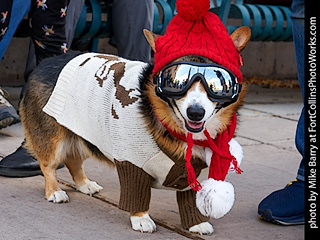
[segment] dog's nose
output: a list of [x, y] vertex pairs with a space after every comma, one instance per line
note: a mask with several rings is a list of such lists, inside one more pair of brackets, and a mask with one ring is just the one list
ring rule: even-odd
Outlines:
[[205, 114], [205, 109], [197, 105], [188, 107], [187, 110], [187, 114], [188, 118], [192, 121], [201, 121], [203, 118]]

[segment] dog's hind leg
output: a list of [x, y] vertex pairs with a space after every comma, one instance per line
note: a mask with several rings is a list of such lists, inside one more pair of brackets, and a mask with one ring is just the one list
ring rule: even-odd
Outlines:
[[196, 192], [193, 190], [188, 190], [186, 191], [177, 191], [177, 202], [178, 202], [181, 221], [183, 228], [187, 229], [191, 232], [193, 232], [197, 233], [201, 235], [210, 235], [212, 234], [214, 230], [212, 225], [208, 222], [209, 218], [202, 215], [196, 206]]
[[59, 164], [60, 163], [54, 160], [50, 161], [49, 160], [49, 164], [44, 160], [40, 160], [39, 156], [38, 158], [41, 169], [45, 178], [45, 195], [46, 199], [50, 202], [58, 203], [69, 202], [69, 198], [65, 191], [62, 190], [59, 186], [57, 181], [56, 170]]
[[[51, 119], [44, 115], [42, 119], [37, 123], [34, 118], [33, 120], [25, 118], [23, 110], [20, 114], [24, 125], [26, 140], [26, 147], [37, 159], [45, 179], [45, 198], [50, 202], [59, 203], [64, 202], [68, 202], [69, 198], [65, 191], [61, 190], [57, 181], [56, 170], [58, 166], [63, 160], [59, 154], [58, 155], [56, 151], [59, 143], [63, 137], [60, 133], [58, 124], [57, 124]], [[33, 114], [29, 114], [28, 117], [32, 118]]]
[[[45, 195], [46, 199], [50, 202], [58, 203], [69, 202], [69, 198], [65, 191], [62, 190], [59, 185], [57, 179], [56, 170], [59, 164], [63, 162], [65, 158], [63, 154], [59, 150], [60, 143], [64, 141], [66, 135], [65, 130], [63, 127], [58, 126], [55, 122], [51, 122], [48, 126], [52, 125], [56, 125], [55, 130], [51, 130], [53, 134], [49, 134], [46, 138], [34, 138], [26, 142], [30, 150], [31, 148], [39, 162], [40, 167], [45, 178]], [[41, 139], [42, 139], [44, 145], [41, 145]], [[30, 148], [30, 144], [32, 147]], [[46, 141], [43, 140], [46, 139]]]
[[[25, 130], [26, 134], [26, 146], [37, 159], [39, 163], [40, 167], [45, 179], [45, 197], [49, 202], [60, 203], [69, 201], [69, 198], [65, 191], [61, 190], [57, 180], [56, 171], [57, 167], [63, 160], [60, 155], [56, 151], [57, 147], [61, 138], [58, 134], [49, 134], [46, 136], [40, 134], [37, 136], [33, 131], [29, 131], [30, 127]], [[57, 126], [51, 131], [57, 133], [58, 133]], [[40, 128], [41, 124], [37, 127]], [[54, 127], [53, 125], [50, 127]], [[50, 126], [50, 124], [47, 125]]]
[[[65, 159], [64, 162], [68, 169], [76, 185], [77, 190], [81, 192], [86, 194], [91, 195], [98, 192], [102, 190], [103, 188], [95, 182], [89, 180], [85, 173], [83, 165], [83, 161], [91, 155], [89, 150], [86, 146], [81, 138], [72, 133], [68, 130], [66, 130], [68, 136], [64, 140], [59, 146], [61, 153], [61, 155], [65, 155]], [[68, 153], [63, 153], [64, 149], [69, 149]]]
[[104, 188], [95, 182], [88, 179], [84, 171], [83, 164], [83, 160], [80, 158], [72, 157], [68, 157], [65, 163], [70, 173], [71, 174], [76, 185], [77, 190], [78, 190], [83, 193], [90, 195], [90, 196], [95, 193], [99, 192]]

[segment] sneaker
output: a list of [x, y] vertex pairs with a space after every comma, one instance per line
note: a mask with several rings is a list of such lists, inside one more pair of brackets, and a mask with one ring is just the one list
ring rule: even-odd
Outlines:
[[7, 96], [8, 98], [8, 94], [4, 89], [0, 88], [0, 129], [4, 128], [18, 122], [20, 122], [20, 119], [15, 109], [6, 99]]
[[296, 179], [290, 183], [283, 189], [274, 192], [261, 201], [258, 207], [258, 213], [263, 220], [276, 224], [285, 225], [289, 225], [304, 224], [305, 219], [304, 206], [304, 192], [305, 182], [300, 180]]

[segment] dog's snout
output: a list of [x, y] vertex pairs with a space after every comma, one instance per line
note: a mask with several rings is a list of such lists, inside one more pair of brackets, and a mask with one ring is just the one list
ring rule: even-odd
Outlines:
[[195, 106], [191, 106], [187, 108], [187, 114], [188, 118], [192, 121], [201, 121], [203, 118], [205, 114], [205, 109], [200, 106], [196, 105]]

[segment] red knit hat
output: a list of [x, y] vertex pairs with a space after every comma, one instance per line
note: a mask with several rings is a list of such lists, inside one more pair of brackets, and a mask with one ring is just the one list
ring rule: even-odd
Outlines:
[[167, 64], [180, 57], [193, 54], [209, 58], [213, 61], [227, 68], [233, 72], [240, 83], [243, 78], [240, 69], [240, 61], [241, 57], [235, 47], [225, 27], [218, 17], [218, 16], [213, 13], [208, 11], [210, 7], [210, 0], [176, 0], [176, 6], [178, 14], [171, 20], [164, 35], [159, 37], [158, 38], [155, 43], [155, 57], [153, 73], [154, 74], [162, 69]]

